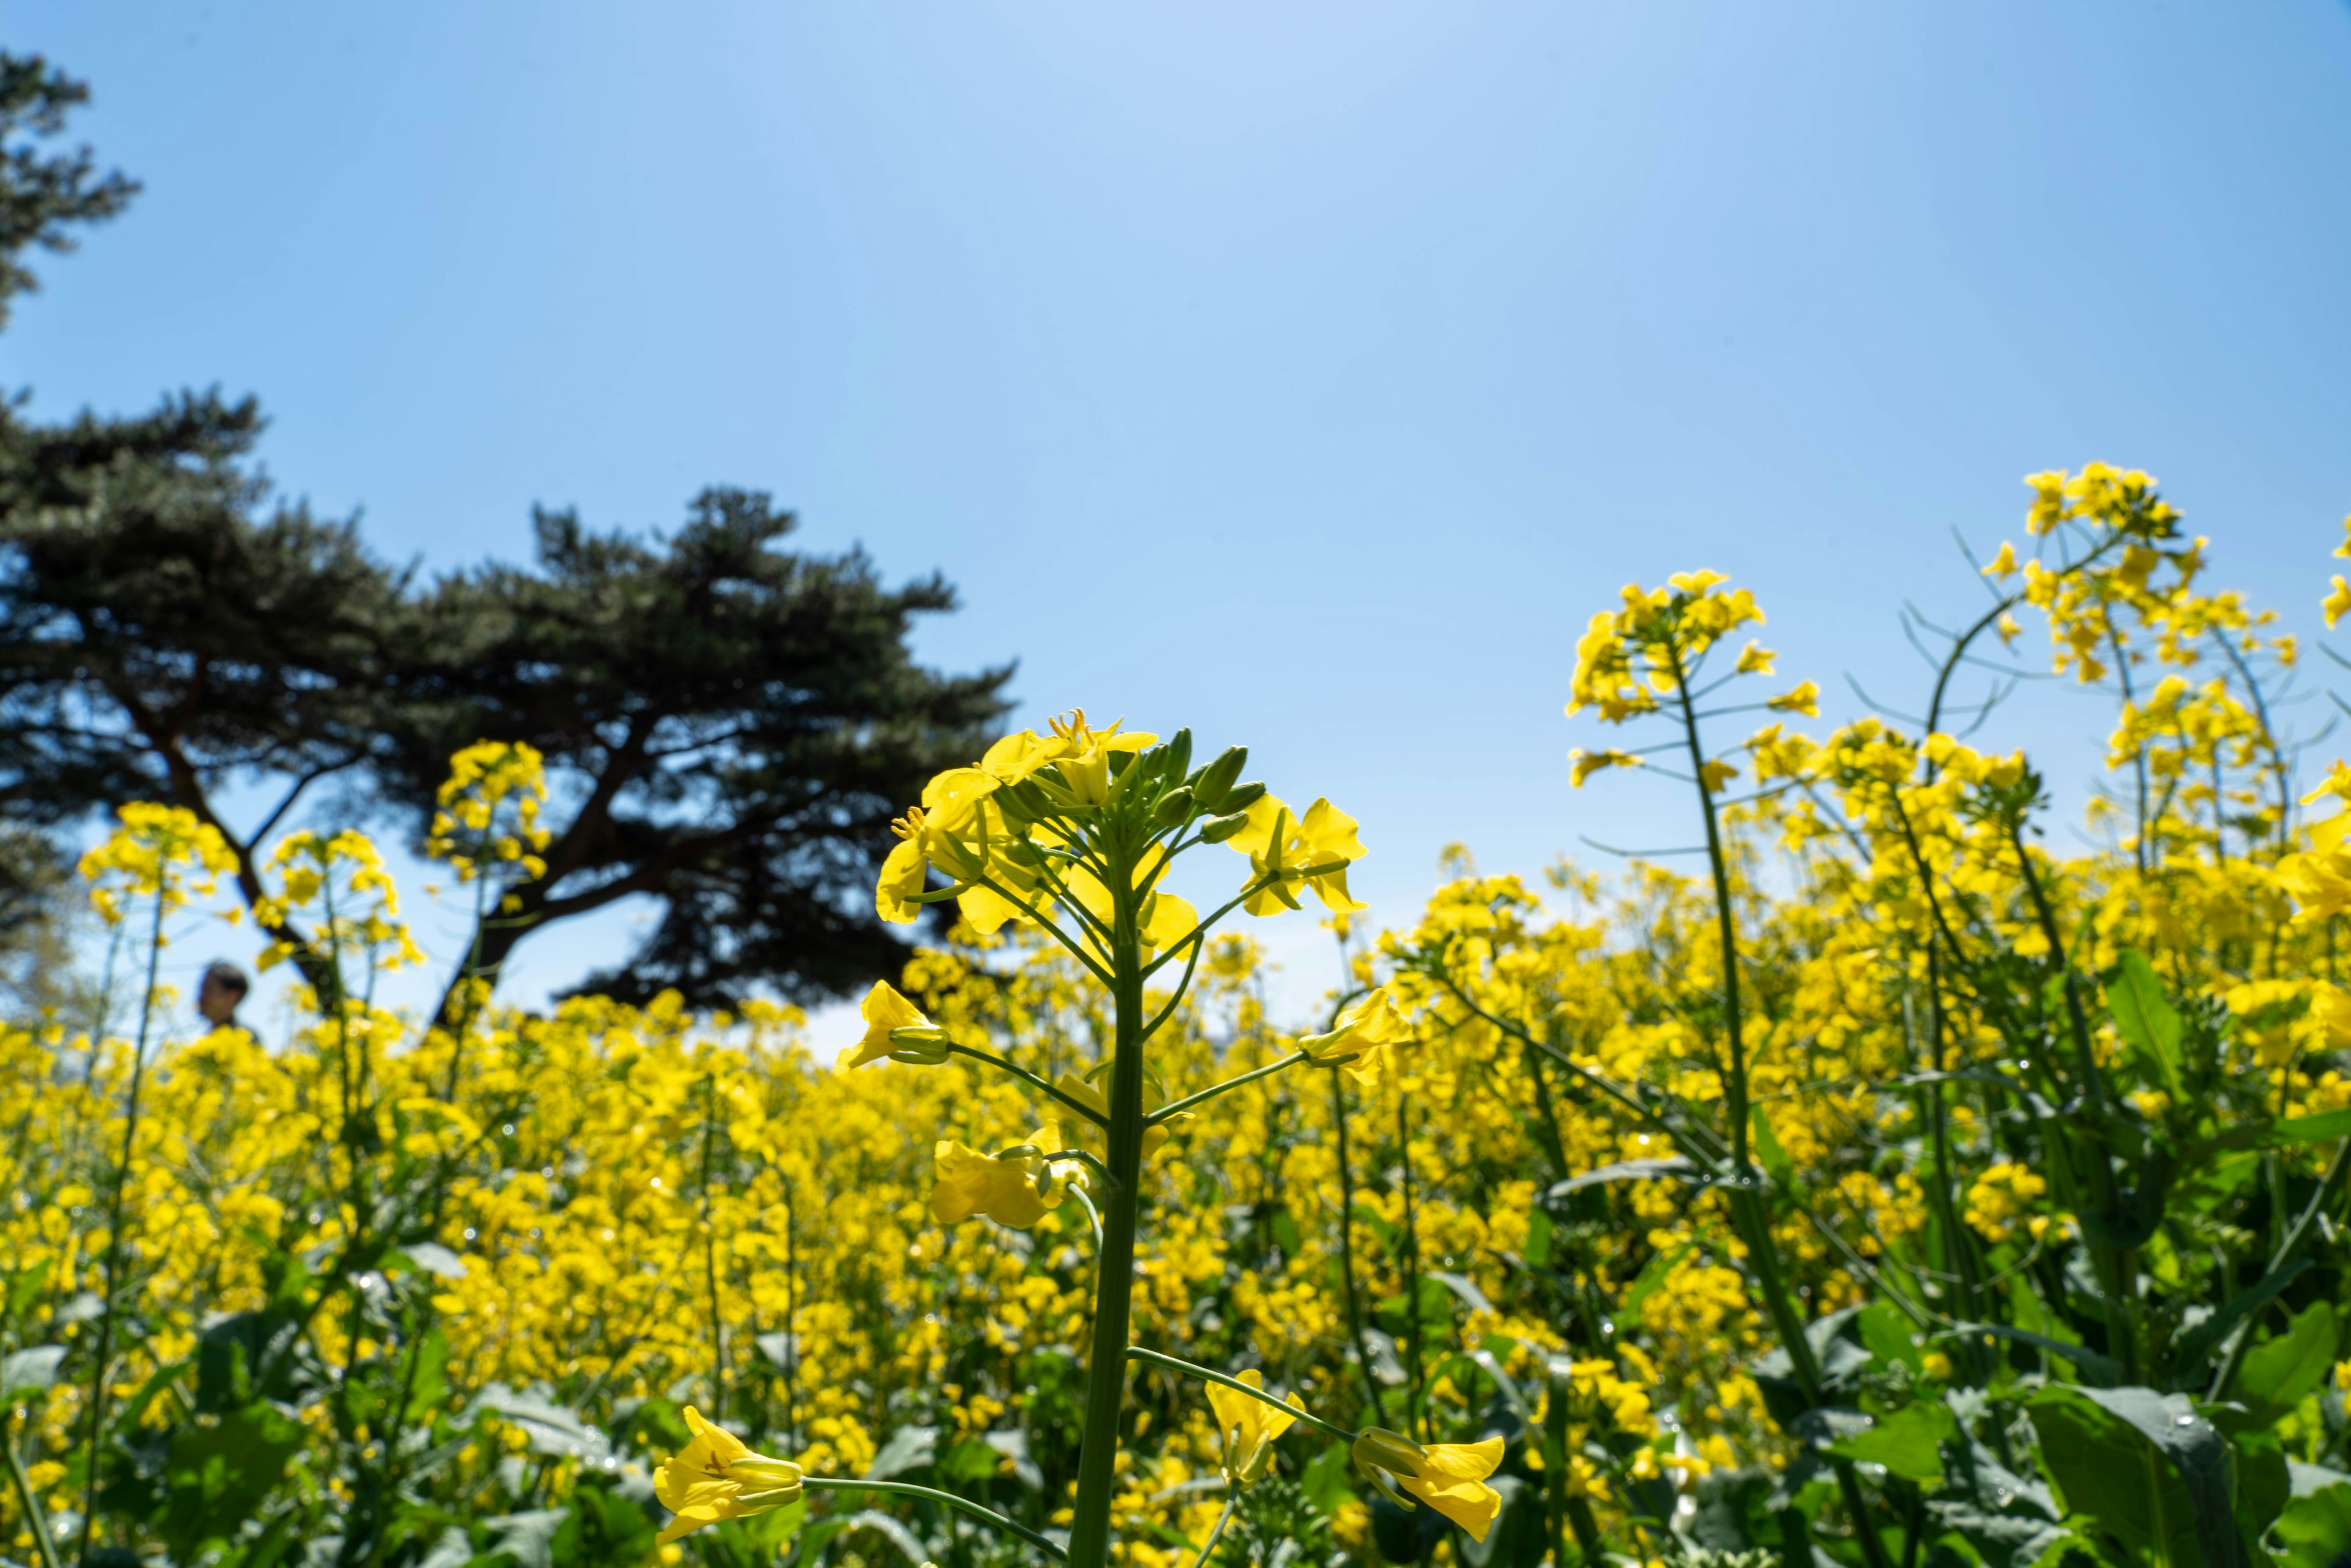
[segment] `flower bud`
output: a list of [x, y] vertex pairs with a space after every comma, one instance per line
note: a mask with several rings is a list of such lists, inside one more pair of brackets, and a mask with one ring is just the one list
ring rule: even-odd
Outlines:
[[1204, 768], [1196, 778], [1191, 780], [1196, 798], [1206, 810], [1221, 812], [1228, 810], [1224, 802], [1226, 794], [1232, 787], [1247, 759], [1247, 747], [1236, 746], [1228, 748]]
[[1054, 814], [1052, 803], [1043, 791], [1032, 780], [1025, 779], [998, 790], [995, 798], [1001, 810], [1008, 800], [1013, 802], [1028, 821], [1040, 820]]
[[1177, 731], [1166, 744], [1166, 776], [1172, 779], [1184, 779], [1189, 771], [1193, 736], [1187, 727]]
[[1260, 781], [1249, 781], [1236, 785], [1228, 791], [1219, 805], [1221, 810], [1227, 812], [1243, 811], [1266, 793], [1266, 786]]
[[1194, 793], [1188, 787], [1179, 786], [1161, 798], [1153, 814], [1151, 826], [1155, 830], [1176, 827], [1187, 820], [1194, 810]]
[[1213, 818], [1202, 827], [1201, 841], [1207, 843], [1220, 843], [1232, 837], [1247, 825], [1248, 818], [1245, 812]]

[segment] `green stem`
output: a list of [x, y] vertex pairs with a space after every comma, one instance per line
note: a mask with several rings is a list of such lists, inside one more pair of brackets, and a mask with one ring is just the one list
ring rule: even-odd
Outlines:
[[804, 1477], [800, 1485], [807, 1490], [880, 1492], [918, 1498], [939, 1503], [989, 1523], [1032, 1544], [1058, 1560], [1066, 1558], [1067, 1552], [1051, 1540], [978, 1503], [946, 1491], [910, 1483], [891, 1481], [812, 1477]]
[[1222, 1510], [1217, 1521], [1195, 1562], [1194, 1568], [1205, 1568], [1215, 1550], [1236, 1509], [1239, 1495], [1237, 1489], [1228, 1493]]
[[[2351, 1139], [2347, 1139], [2339, 1146], [2318, 1186], [2273, 1256], [2266, 1272], [2273, 1273], [2284, 1267], [2301, 1248], [2314, 1224], [2351, 1166]], [[2252, 1343], [2252, 1322], [2241, 1323], [2232, 1334], [2230, 1348], [2208, 1391], [2207, 1399], [2217, 1402], [2224, 1398]]]
[[1075, 1568], [1103, 1568], [1107, 1564], [1134, 1270], [1134, 1257], [1140, 1194], [1145, 1065], [1143, 1058], [1144, 985], [1137, 904], [1131, 887], [1133, 866], [1122, 862], [1104, 881], [1113, 891], [1113, 988], [1115, 1032], [1109, 1088], [1108, 1162], [1113, 1187], [1106, 1193], [1082, 1429], [1069, 1557]]
[[1347, 1140], [1347, 1116], [1343, 1084], [1338, 1068], [1330, 1069], [1340, 1191], [1339, 1221], [1343, 1290], [1348, 1325], [1365, 1387], [1367, 1414], [1374, 1422], [1384, 1421], [1373, 1361], [1364, 1333], [1353, 1264], [1352, 1239], [1352, 1176]]
[[[1729, 1138], [1730, 1186], [1728, 1199], [1732, 1219], [1748, 1248], [1750, 1264], [1807, 1405], [1815, 1408], [1822, 1404], [1821, 1376], [1811, 1345], [1782, 1278], [1759, 1182], [1749, 1160], [1749, 1093], [1739, 981], [1739, 959], [1732, 894], [1715, 800], [1706, 785], [1705, 757], [1678, 643], [1670, 644], [1671, 665], [1691, 768], [1697, 778], [1718, 918], [1729, 1074], [1724, 1088]], [[1833, 1466], [1868, 1568], [1890, 1568], [1882, 1542], [1872, 1525], [1859, 1479], [1851, 1461], [1838, 1459]]]
[[105, 1293], [93, 1368], [84, 1500], [78, 1563], [86, 1566], [96, 1540], [95, 1500], [99, 1478], [99, 1449], [102, 1431], [118, 1298], [123, 1218], [123, 1199], [135, 1149], [147, 1046], [155, 1003], [165, 905], [165, 892], [160, 883], [155, 895], [145, 988], [134, 1048], [133, 1070], [126, 1103], [126, 1123], [122, 1150], [110, 1196], [108, 1244], [104, 1263]]
[[700, 1218], [703, 1231], [705, 1285], [709, 1299], [713, 1351], [712, 1389], [715, 1408], [723, 1421], [727, 1409], [726, 1333], [720, 1291], [711, 1186], [716, 1126], [714, 1072], [705, 1075], [704, 1145], [700, 1176]]
[[1418, 1287], [1420, 1282], [1420, 1251], [1414, 1207], [1408, 1107], [1409, 1096], [1399, 1088], [1397, 1106], [1402, 1217], [1405, 1253], [1405, 1297], [1412, 1381], [1407, 1413], [1411, 1425], [1411, 1434], [1416, 1440], [1426, 1435], [1425, 1406], [1426, 1387], [1422, 1319]]
[[31, 1484], [13, 1438], [0, 1430], [0, 1448], [5, 1448], [8, 1470], [45, 1568], [62, 1568], [50, 1531], [46, 1514]]
[[1102, 1114], [1082, 1102], [1064, 1092], [1041, 1077], [994, 1053], [983, 1050], [949, 1041], [945, 1043], [948, 1053], [963, 1056], [987, 1063], [1023, 1081], [1099, 1127], [1107, 1127], [1108, 1122]]
[[1264, 1078], [1298, 1063], [1313, 1060], [1310, 1053], [1301, 1051], [1238, 1075], [1163, 1107], [1146, 1118], [1146, 1124], [1161, 1124], [1191, 1108], [1249, 1082]]
[[1230, 1375], [1155, 1351], [1130, 1345], [1125, 1352], [1126, 1359], [1160, 1366], [1205, 1382], [1209, 1382], [1238, 1391], [1343, 1440], [1352, 1444], [1361, 1434], [1320, 1417], [1274, 1396], [1265, 1389], [1253, 1387]]

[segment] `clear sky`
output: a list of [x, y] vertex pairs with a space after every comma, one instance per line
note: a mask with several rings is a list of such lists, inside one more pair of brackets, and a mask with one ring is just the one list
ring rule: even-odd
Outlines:
[[[893, 577], [943, 570], [968, 607], [922, 633], [925, 656], [960, 668], [1017, 656], [1024, 722], [1069, 705], [1251, 746], [1278, 793], [1332, 796], [1364, 823], [1358, 888], [1402, 920], [1433, 883], [1439, 846], [1464, 840], [1485, 869], [1536, 870], [1580, 840], [1687, 842], [1686, 802], [1653, 780], [1567, 787], [1566, 751], [1596, 735], [1561, 716], [1576, 632], [1625, 581], [1706, 565], [1755, 587], [1785, 674], [1821, 682], [1831, 719], [1856, 710], [1845, 673], [1897, 706], [1920, 685], [1895, 608], [1980, 603], [1949, 530], [1986, 546], [2020, 530], [2026, 472], [2098, 458], [2149, 468], [2213, 546], [2214, 580], [2244, 586], [2311, 632], [2351, 485], [2351, 9], [2337, 0], [1964, 5], [1026, 0], [946, 5], [418, 0], [379, 5], [10, 0], [0, 29], [90, 79], [98, 99], [77, 129], [148, 187], [128, 215], [55, 261], [0, 343], [0, 382], [33, 388], [36, 416], [141, 408], [181, 385], [259, 392], [275, 418], [265, 457], [284, 490], [364, 521], [383, 553], [436, 567], [527, 551], [531, 503], [575, 504], [596, 525], [664, 526], [713, 481], [770, 489], [821, 549], [862, 542]], [[2104, 715], [2053, 695], [2020, 706], [1996, 742], [2032, 744], [2062, 780], [2087, 778]], [[526, 1000], [619, 950], [619, 926], [527, 944], [513, 990]]]

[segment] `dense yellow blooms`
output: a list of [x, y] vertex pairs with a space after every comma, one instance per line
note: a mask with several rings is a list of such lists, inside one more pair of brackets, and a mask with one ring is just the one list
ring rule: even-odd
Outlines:
[[[880, 1509], [927, 1551], [969, 1550], [923, 1501], [826, 1493], [891, 1465], [1042, 1531], [1070, 1523], [1107, 1162], [1115, 1016], [1102, 985], [1126, 919], [1155, 1035], [1142, 1099], [1131, 1344], [1290, 1394], [1282, 1407], [1141, 1361], [1129, 1367], [1111, 1510], [1119, 1563], [1188, 1568], [1220, 1521], [1299, 1508], [1359, 1563], [1395, 1552], [1416, 1502], [1484, 1542], [1663, 1561], [1684, 1552], [1657, 1520], [1787, 1478], [1841, 1561], [1861, 1561], [1823, 1431], [1910, 1419], [1934, 1449], [1949, 1410], [1984, 1453], [2019, 1438], [2021, 1401], [2065, 1370], [2113, 1257], [2127, 1253], [2140, 1379], [2207, 1385], [2160, 1363], [2262, 1268], [2285, 1220], [2243, 1207], [2319, 1189], [2351, 1103], [2351, 984], [2336, 957], [2351, 898], [2351, 768], [2300, 799], [2339, 812], [2304, 824], [2263, 693], [2297, 651], [2235, 596], [2199, 589], [2204, 553], [2145, 475], [2099, 466], [2032, 477], [2024, 547], [2000, 546], [1982, 645], [2047, 618], [2049, 670], [2114, 693], [2096, 847], [2069, 852], [2036, 836], [2045, 787], [2026, 755], [1972, 743], [1957, 708], [1798, 733], [1820, 702], [1812, 681], [1770, 695], [1775, 655], [1733, 636], [1764, 612], [1713, 572], [1626, 590], [1579, 643], [1568, 710], [1657, 727], [1657, 745], [1578, 753], [1573, 782], [1615, 768], [1680, 780], [1708, 827], [1707, 861], [1447, 880], [1410, 925], [1363, 939], [1345, 874], [1364, 846], [1346, 814], [1201, 778], [1198, 811], [1115, 870], [1089, 838], [1160, 741], [1073, 713], [937, 777], [902, 817], [874, 900], [893, 923], [939, 906], [960, 922], [865, 996], [855, 1043], [818, 1051], [793, 1009], [752, 1003], [732, 1016], [577, 998], [540, 1013], [486, 1004], [433, 1029], [374, 1005], [369, 977], [419, 958], [376, 851], [357, 832], [291, 834], [263, 862], [265, 956], [299, 961], [308, 1020], [282, 1041], [226, 1030], [140, 1045], [100, 1019], [0, 1027], [2, 1349], [59, 1345], [81, 1367], [101, 1295], [122, 1325], [105, 1387], [132, 1455], [260, 1401], [284, 1468], [254, 1525], [325, 1540], [402, 1487], [459, 1563], [537, 1514], [618, 1531], [612, 1559], [744, 1563], [827, 1510]], [[1268, 1017], [1264, 953], [1162, 887], [1170, 835], [1227, 845], [1247, 863], [1228, 911], [1333, 911], [1339, 986], [1310, 1022]], [[547, 873], [538, 758], [487, 742], [459, 754], [433, 831], [434, 851], [496, 894]], [[220, 835], [184, 812], [135, 806], [83, 865], [110, 922], [190, 909], [236, 863]], [[12, 1431], [42, 1514], [72, 1516], [92, 1391], [86, 1371], [22, 1393]], [[2117, 1151], [2188, 1150], [2194, 1199], [2117, 1246], [2129, 1204], [2100, 1187], [2089, 1141], [2038, 1129], [2076, 1116]], [[1871, 1368], [1808, 1406], [1847, 1422], [1794, 1436], [1790, 1324], [1824, 1335], [1820, 1375], [1861, 1357]], [[1737, 677], [1763, 728], [1719, 741], [1700, 731], [1693, 686]], [[1879, 1448], [1856, 1473], [1895, 1531], [1913, 1485]], [[298, 1375], [236, 1357], [225, 1321], [298, 1344]], [[2313, 1388], [2277, 1440], [2315, 1464], [2332, 1431]], [[35, 1518], [0, 1494], [0, 1536], [37, 1557]], [[109, 1538], [162, 1546], [165, 1505]]]

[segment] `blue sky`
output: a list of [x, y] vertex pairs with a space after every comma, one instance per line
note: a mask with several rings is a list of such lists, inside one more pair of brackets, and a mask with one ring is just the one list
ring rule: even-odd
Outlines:
[[[2351, 492], [2351, 8], [2335, 0], [2241, 5], [1227, 3], [375, 5], [14, 0], [5, 36], [89, 78], [98, 99], [76, 130], [148, 186], [131, 214], [57, 260], [0, 341], [0, 381], [33, 388], [36, 415], [140, 408], [185, 384], [260, 393], [275, 419], [264, 453], [280, 486], [331, 514], [360, 509], [379, 549], [434, 568], [527, 551], [530, 504], [576, 505], [596, 525], [666, 526], [710, 482], [770, 489], [824, 549], [862, 542], [893, 577], [943, 570], [968, 607], [923, 632], [925, 656], [955, 668], [1017, 657], [1024, 722], [1069, 705], [1251, 746], [1278, 793], [1331, 796], [1364, 822], [1359, 885], [1386, 919], [1408, 918], [1453, 839], [1490, 869], [1536, 870], [1580, 840], [1687, 842], [1687, 803], [1653, 781], [1567, 787], [1566, 752], [1595, 736], [1561, 715], [1577, 629], [1626, 581], [1706, 565], [1755, 587], [1785, 674], [1819, 680], [1835, 717], [1856, 710], [1844, 673], [1896, 704], [1919, 684], [1894, 611], [1977, 602], [1949, 530], [1988, 546], [2020, 530], [2025, 472], [2097, 458], [2148, 467], [2213, 546], [2214, 570], [2310, 630]], [[2061, 781], [2088, 777], [2103, 711], [2053, 693], [2020, 704], [1997, 737], [2032, 746]], [[528, 1000], [625, 946], [626, 919], [526, 945], [513, 990]]]

